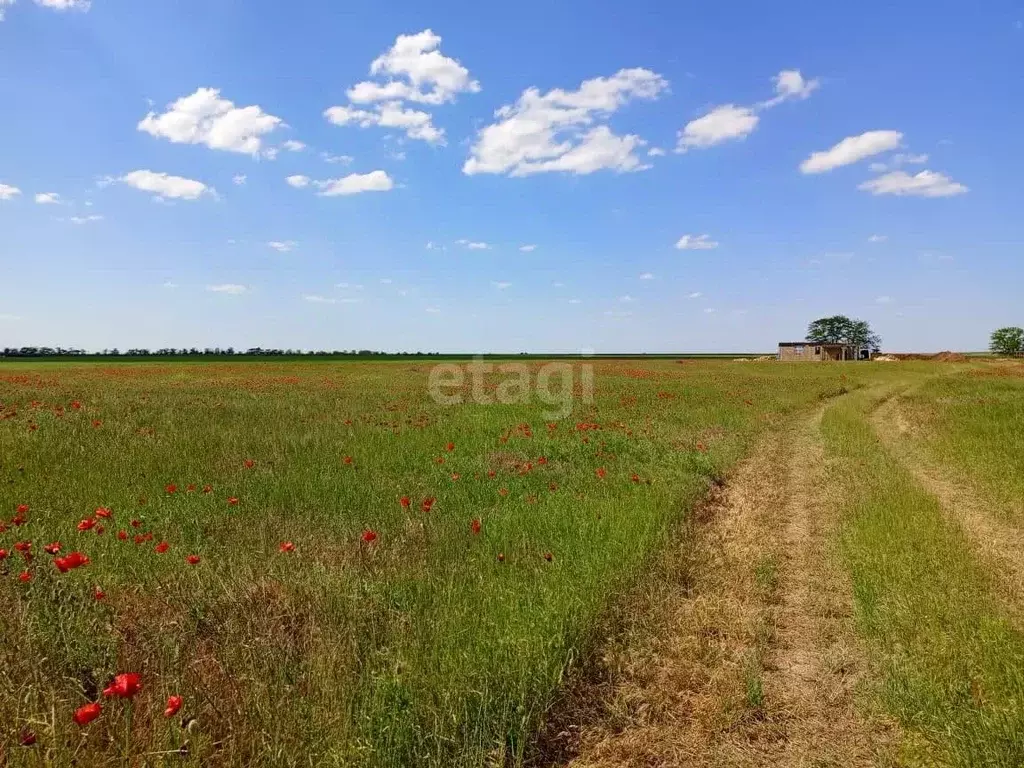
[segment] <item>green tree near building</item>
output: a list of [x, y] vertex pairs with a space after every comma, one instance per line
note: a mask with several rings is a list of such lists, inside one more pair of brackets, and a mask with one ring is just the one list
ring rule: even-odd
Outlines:
[[868, 322], [840, 315], [817, 319], [809, 324], [806, 337], [807, 341], [817, 344], [849, 344], [861, 349], [868, 349], [874, 352], [879, 351], [882, 342], [881, 337], [872, 330]]
[[990, 351], [999, 355], [1016, 355], [1024, 353], [1024, 328], [1011, 326], [998, 329], [991, 334], [990, 343]]

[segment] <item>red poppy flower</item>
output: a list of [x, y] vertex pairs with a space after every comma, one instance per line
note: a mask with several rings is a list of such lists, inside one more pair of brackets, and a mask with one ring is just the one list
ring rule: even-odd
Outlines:
[[3, 560], [7, 558], [9, 554], [7, 550], [3, 549], [0, 549], [0, 560]]
[[404, 496], [400, 498], [400, 505], [405, 508], [408, 508], [412, 502], [408, 496]]
[[128, 539], [128, 535], [127, 531], [123, 530], [119, 530], [117, 535], [118, 539], [124, 541]]
[[427, 497], [422, 500], [421, 508], [423, 512], [428, 513], [430, 512], [436, 500], [434, 497]]
[[458, 481], [461, 477], [462, 476], [458, 473], [452, 473], [451, 476], [452, 481]]
[[98, 507], [95, 512], [95, 518], [110, 518], [113, 512], [108, 508], [102, 507]]
[[24, 515], [30, 510], [30, 506], [26, 504], [19, 504], [16, 508], [16, 515]]
[[175, 695], [173, 695], [168, 698], [166, 707], [163, 714], [165, 718], [171, 718], [180, 710], [183, 704], [183, 697]]
[[500, 553], [497, 555], [497, 559], [499, 563], [504, 563], [505, 561], [505, 557], [504, 553]]
[[634, 472], [631, 476], [631, 481], [634, 483], [638, 483], [640, 482], [640, 478], [638, 474]]
[[166, 553], [169, 548], [169, 543], [165, 541], [162, 541], [154, 547], [154, 552], [160, 554]]
[[101, 705], [97, 702], [93, 702], [84, 705], [76, 710], [73, 716], [74, 722], [80, 726], [85, 726], [100, 716], [102, 709]]
[[190, 555], [186, 558], [186, 562], [191, 565], [197, 565], [200, 561], [200, 557], [197, 555]]
[[229, 497], [227, 501], [229, 505], [234, 506], [238, 504], [240, 500], [236, 497]]
[[255, 461], [251, 459], [246, 459], [244, 462], [244, 467], [248, 469], [254, 467], [255, 463]]
[[351, 456], [344, 456], [343, 461], [346, 465], [350, 465], [354, 462]]
[[362, 541], [367, 544], [371, 544], [378, 539], [378, 535], [375, 531], [371, 529], [366, 529], [363, 533], [361, 537]]
[[20, 513], [11, 519], [11, 524], [16, 527], [20, 527], [22, 525], [27, 522], [27, 518], [24, 514]]
[[14, 546], [15, 550], [23, 553], [30, 552], [32, 545], [30, 541], [21, 541], [15, 543]]
[[550, 552], [548, 552], [544, 554], [544, 559], [548, 562], [552, 562], [553, 560], [553, 554]]
[[96, 601], [100, 601], [105, 599], [106, 595], [104, 591], [98, 587], [96, 587], [93, 596]]
[[100, 428], [102, 425], [102, 421], [98, 420], [93, 420], [92, 423], [93, 428]]
[[146, 541], [145, 535], [141, 534], [137, 534], [134, 538], [134, 544], [138, 545]]
[[58, 554], [61, 550], [61, 546], [60, 542], [54, 542], [50, 544], [45, 546], [44, 550], [47, 554], [54, 555]]
[[97, 525], [95, 529], [96, 534], [98, 535], [102, 535], [105, 531], [105, 527], [102, 525]]
[[604, 479], [607, 473], [603, 466], [595, 470], [595, 475], [600, 479]]
[[446, 460], [444, 456], [440, 456], [435, 458], [435, 463], [439, 465], [444, 464]]
[[540, 465], [545, 465], [548, 463], [548, 459], [546, 457], [542, 456], [537, 459], [537, 464]]
[[193, 492], [197, 489], [195, 484], [188, 484], [186, 488], [187, 493], [188, 492]]
[[30, 571], [24, 571], [18, 575], [19, 580], [24, 583], [28, 583], [32, 577]]
[[71, 406], [72, 409], [77, 410], [81, 409], [82, 406], [80, 401], [74, 400], [76, 401], [72, 401]]
[[66, 556], [61, 558], [56, 558], [54, 562], [56, 566], [61, 573], [65, 573], [76, 568], [89, 564], [90, 559], [79, 552], [75, 551], [70, 553]]
[[123, 673], [116, 676], [110, 685], [102, 691], [104, 696], [128, 699], [136, 695], [142, 688], [140, 675], [136, 673]]
[[205, 493], [211, 493], [212, 491], [212, 486], [208, 484], [207, 484], [203, 486], [202, 492]]
[[478, 535], [481, 530], [481, 523], [478, 518], [474, 518], [471, 522], [470, 526], [471, 530], [474, 535]]
[[142, 521], [137, 519], [133, 519], [130, 524], [134, 528], [140, 528], [142, 525]]
[[19, 734], [19, 744], [23, 747], [29, 747], [34, 745], [37, 741], [37, 737], [34, 731], [24, 727]]
[[453, 442], [448, 442], [446, 445], [446, 450], [450, 452], [454, 451], [455, 450], [455, 446]]
[[290, 541], [287, 541], [280, 544], [279, 549], [280, 553], [290, 553], [295, 551], [295, 547], [294, 543]]
[[168, 484], [165, 488], [166, 493], [170, 494], [174, 494], [177, 490], [176, 484]]

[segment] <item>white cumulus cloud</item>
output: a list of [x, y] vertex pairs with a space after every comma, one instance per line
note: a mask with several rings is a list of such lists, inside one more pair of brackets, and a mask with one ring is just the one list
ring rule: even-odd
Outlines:
[[470, 250], [488, 250], [492, 248], [490, 244], [480, 241], [473, 241], [463, 238], [456, 241], [456, 244], [461, 245]]
[[421, 140], [434, 144], [444, 144], [444, 132], [433, 125], [431, 115], [424, 111], [404, 108], [400, 102], [389, 102], [378, 105], [373, 111], [347, 106], [337, 106], [329, 108], [323, 114], [332, 123], [339, 126], [355, 124], [363, 128], [375, 125], [388, 128], [396, 128], [404, 131], [409, 138]]
[[91, 5], [91, 0], [35, 0], [35, 3], [40, 6], [49, 8], [60, 11], [72, 10], [88, 11]]
[[878, 243], [885, 242], [888, 238], [888, 236], [879, 234], [873, 234], [868, 237], [868, 242], [873, 243]]
[[236, 185], [240, 186], [246, 184], [247, 178], [246, 174], [238, 174], [232, 177], [232, 182]]
[[767, 107], [771, 107], [788, 100], [802, 100], [808, 98], [820, 85], [820, 81], [816, 79], [806, 80], [799, 70], [783, 70], [773, 78], [776, 92], [776, 96], [763, 103]]
[[933, 197], [945, 197], [963, 194], [969, 191], [967, 186], [954, 181], [942, 173], [928, 170], [923, 170], [913, 176], [899, 169], [859, 184], [858, 189], [877, 195], [885, 195]]
[[299, 152], [304, 150], [307, 145], [303, 142], [296, 140], [286, 140], [280, 147], [291, 152]]
[[391, 48], [372, 62], [370, 70], [371, 75], [393, 78], [383, 83], [361, 82], [350, 88], [347, 94], [350, 100], [355, 103], [401, 100], [437, 105], [454, 100], [457, 94], [466, 92], [473, 93], [481, 91], [479, 83], [471, 78], [469, 71], [455, 59], [443, 55], [439, 49], [443, 39], [428, 28], [417, 34], [399, 35]]
[[719, 247], [719, 243], [711, 239], [708, 234], [695, 235], [691, 234], [685, 234], [679, 239], [675, 245], [675, 249], [686, 250], [709, 250]]
[[772, 78], [776, 96], [748, 107], [731, 103], [715, 107], [703, 115], [687, 123], [679, 133], [675, 152], [684, 153], [691, 149], [704, 149], [724, 142], [744, 139], [756, 129], [760, 121], [759, 112], [776, 106], [786, 101], [805, 100], [821, 85], [818, 79], [806, 79], [799, 70], [784, 70]]
[[231, 295], [240, 295], [245, 293], [248, 291], [248, 287], [244, 285], [227, 283], [227, 284], [210, 285], [206, 286], [206, 290], [210, 292], [221, 293]]
[[499, 290], [504, 290], [511, 287], [512, 283], [510, 282], [496, 281], [492, 281], [492, 286]]
[[728, 104], [714, 108], [706, 114], [688, 123], [679, 133], [676, 151], [681, 152], [696, 148], [700, 149], [710, 147], [726, 141], [742, 139], [754, 131], [760, 119], [753, 108]]
[[0, 0], [0, 22], [4, 21], [6, 10], [7, 7], [14, 4], [15, 0]]
[[281, 118], [265, 113], [259, 105], [236, 107], [232, 101], [220, 97], [219, 88], [199, 88], [194, 94], [177, 99], [162, 115], [151, 112], [137, 125], [138, 129], [157, 137], [167, 139], [174, 143], [203, 144], [209, 148], [255, 155], [261, 150], [263, 137], [283, 124]]
[[0, 201], [5, 201], [10, 200], [21, 194], [21, 190], [16, 187], [0, 182]]
[[621, 172], [646, 168], [634, 152], [647, 143], [635, 135], [617, 136], [603, 121], [633, 99], [655, 99], [668, 88], [668, 82], [661, 76], [644, 68], [622, 69], [610, 77], [600, 77], [585, 81], [575, 90], [554, 89], [543, 94], [536, 86], [526, 89], [515, 104], [504, 106], [495, 112], [497, 121], [479, 130], [463, 170], [465, 174], [487, 173], [523, 176], [543, 172], [561, 172], [588, 174], [605, 168]]
[[355, 159], [351, 156], [347, 155], [333, 155], [327, 152], [321, 152], [321, 158], [326, 162], [332, 164], [342, 164], [346, 165], [351, 163]]
[[68, 219], [71, 223], [82, 225], [80, 224], [92, 223], [100, 221], [104, 218], [102, 215], [92, 214], [94, 215], [80, 216], [72, 216]]
[[121, 177], [117, 180], [142, 191], [153, 193], [159, 199], [169, 198], [174, 199], [195, 200], [206, 194], [214, 194], [213, 190], [205, 184], [199, 181], [149, 170], [136, 170]]
[[800, 166], [801, 173], [810, 174], [820, 173], [857, 162], [871, 156], [894, 149], [899, 146], [903, 136], [902, 132], [891, 130], [873, 130], [854, 136], [846, 137], [829, 149], [812, 153]]
[[286, 177], [286, 183], [295, 188], [302, 188], [307, 187], [310, 183], [310, 178], [303, 175], [294, 175]]
[[309, 303], [330, 304], [336, 304], [338, 299], [323, 296], [321, 295], [304, 295], [303, 299]]
[[60, 204], [61, 202], [59, 194], [54, 192], [48, 192], [46, 193], [39, 193], [34, 196], [34, 201], [38, 204]]
[[361, 81], [347, 90], [350, 105], [329, 107], [323, 114], [329, 121], [340, 126], [353, 124], [364, 128], [374, 126], [403, 130], [409, 138], [421, 140], [434, 144], [444, 144], [444, 131], [433, 125], [431, 113], [406, 107], [405, 103], [437, 106], [454, 100], [458, 94], [479, 92], [480, 85], [458, 61], [440, 53], [442, 38], [428, 29], [416, 34], [399, 35], [391, 48], [371, 63], [370, 74], [388, 79], [381, 81]]
[[654, 275], [650, 272], [646, 272], [639, 275], [639, 280], [654, 280]]
[[535, 251], [537, 247], [535, 244], [527, 244], [520, 246], [519, 251], [528, 253]]
[[314, 181], [313, 183], [319, 190], [318, 195], [326, 197], [355, 195], [366, 192], [384, 192], [393, 189], [394, 183], [390, 176], [383, 170], [377, 170], [364, 174], [353, 173], [341, 178], [322, 181]]
[[287, 253], [292, 251], [298, 246], [297, 242], [289, 240], [290, 241], [269, 241], [267, 244], [268, 247], [281, 253]]

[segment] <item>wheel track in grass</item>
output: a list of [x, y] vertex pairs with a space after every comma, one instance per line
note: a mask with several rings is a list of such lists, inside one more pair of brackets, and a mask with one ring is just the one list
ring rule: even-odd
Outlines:
[[617, 665], [623, 670], [604, 702], [604, 719], [593, 727], [584, 727], [573, 768], [610, 768], [614, 766], [842, 766], [846, 768], [874, 765], [889, 742], [888, 729], [861, 716], [857, 702], [857, 685], [867, 666], [852, 629], [852, 602], [846, 574], [830, 544], [836, 520], [820, 490], [826, 471], [820, 428], [824, 408], [763, 439], [751, 456], [740, 464], [724, 488], [698, 512], [706, 522], [696, 527], [691, 562], [694, 578], [687, 588], [660, 592], [653, 640], [631, 645]]
[[1002, 521], [990, 511], [995, 507], [979, 490], [954, 477], [922, 452], [912, 439], [913, 425], [900, 405], [899, 399], [902, 393], [892, 396], [879, 405], [870, 416], [871, 423], [882, 443], [911, 474], [917, 483], [938, 501], [947, 516], [958, 523], [978, 552], [997, 585], [1008, 608], [1020, 618], [1024, 618], [1024, 530]]

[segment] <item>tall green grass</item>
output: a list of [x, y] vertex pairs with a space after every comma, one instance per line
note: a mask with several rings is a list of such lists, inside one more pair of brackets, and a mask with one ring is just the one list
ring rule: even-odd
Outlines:
[[930, 380], [907, 395], [906, 403], [917, 421], [926, 427], [920, 438], [923, 446], [942, 464], [976, 482], [1001, 510], [1006, 510], [1012, 522], [1024, 525], [1024, 452], [1021, 448], [1021, 439], [1024, 434], [1024, 365], [1003, 364]]
[[970, 766], [1020, 766], [1024, 761], [1024, 637], [997, 605], [992, 577], [984, 571], [961, 529], [881, 445], [865, 417], [873, 404], [871, 395], [859, 392], [829, 408], [822, 423], [833, 479], [842, 495], [842, 551], [851, 571], [859, 625], [870, 641], [879, 673], [881, 700], [913, 737], [907, 750], [912, 763]]
[[[0, 401], [14, 417], [0, 419], [0, 518], [9, 520], [18, 504], [30, 504], [29, 523], [0, 534], [0, 549], [27, 538], [35, 551], [27, 585], [16, 578], [25, 564], [14, 554], [0, 564], [0, 746], [10, 765], [36, 765], [42, 753], [55, 765], [117, 765], [184, 748], [173, 763], [200, 766], [468, 766], [521, 764], [564, 676], [600, 642], [598, 618], [640, 577], [673, 523], [746, 451], [753, 436], [797, 410], [872, 376], [871, 367], [632, 362], [596, 362], [596, 400], [548, 429], [541, 404], [437, 406], [427, 395], [427, 364], [6, 365], [0, 375]], [[84, 729], [73, 724], [70, 715], [120, 672], [141, 672], [145, 689], [131, 704], [106, 700], [102, 717]], [[90, 556], [89, 566], [61, 575], [41, 550], [55, 539]], [[75, 530], [99, 505], [114, 510], [104, 535]], [[166, 721], [159, 713], [171, 693], [186, 698], [180, 715]], [[115, 536], [121, 530], [155, 535], [138, 546]], [[34, 747], [15, 747], [25, 728], [38, 738]], [[419, 507], [424, 497], [437, 497], [429, 513]], [[277, 551], [285, 540], [297, 545], [294, 554]], [[360, 538], [370, 528], [379, 535], [371, 545]], [[203, 558], [196, 567], [184, 563], [188, 553]], [[163, 539], [171, 546], [163, 555], [152, 550]]]

